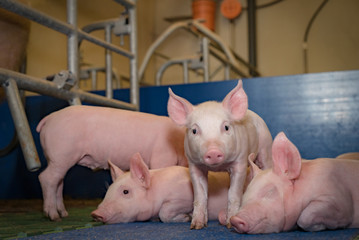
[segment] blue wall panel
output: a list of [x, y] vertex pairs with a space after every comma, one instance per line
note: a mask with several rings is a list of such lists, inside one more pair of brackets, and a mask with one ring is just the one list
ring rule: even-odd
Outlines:
[[[359, 71], [338, 72], [246, 79], [242, 80], [249, 100], [249, 108], [259, 114], [266, 122], [273, 136], [282, 130], [295, 143], [304, 158], [333, 157], [344, 152], [359, 151]], [[41, 190], [37, 177], [46, 164], [39, 141], [39, 136], [35, 129], [37, 124], [43, 117], [52, 112], [67, 106], [68, 102], [45, 96], [35, 96], [26, 98], [26, 110], [30, 125], [43, 167], [40, 171], [33, 173], [27, 172], [20, 147], [18, 147], [5, 157], [0, 157], [0, 198], [41, 198]], [[106, 187], [111, 181], [107, 171], [101, 171], [93, 172], [88, 168], [77, 166], [69, 171], [65, 179], [65, 194], [75, 198], [86, 198], [103, 197], [106, 191]], [[184, 97], [194, 104], [209, 100], [221, 101], [232, 88], [237, 84], [236, 80], [227, 81], [171, 86], [172, 90], [178, 95]], [[159, 87], [145, 87], [140, 89], [140, 111], [162, 115], [167, 115], [168, 85]], [[10, 114], [6, 102], [0, 104], [0, 148], [4, 147], [11, 139], [14, 129]], [[128, 101], [130, 92], [126, 89], [115, 91], [114, 95], [116, 99]], [[103, 91], [98, 93], [104, 95]]]

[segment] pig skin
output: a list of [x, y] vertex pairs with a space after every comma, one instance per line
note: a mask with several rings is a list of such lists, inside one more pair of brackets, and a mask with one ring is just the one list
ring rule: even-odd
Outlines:
[[44, 154], [48, 162], [47, 168], [39, 175], [44, 201], [44, 214], [52, 220], [58, 220], [68, 215], [63, 202], [63, 179], [67, 171], [73, 166], [77, 164], [93, 169], [97, 168], [104, 169], [108, 168], [108, 159], [124, 170], [128, 170], [130, 165], [129, 160], [134, 153], [139, 152], [144, 158], [146, 164], [151, 168], [158, 168], [175, 165], [188, 166], [183, 148], [184, 128], [177, 127], [168, 117], [158, 116], [150, 114], [117, 109], [103, 107], [83, 106], [71, 106], [48, 115], [42, 119], [36, 129], [40, 134], [40, 139]]
[[170, 118], [180, 126], [186, 126], [187, 130], [184, 144], [194, 190], [194, 208], [191, 229], [200, 229], [206, 226], [208, 218], [207, 215], [207, 191], [208, 187], [207, 174], [208, 171], [227, 171], [230, 173], [231, 183], [228, 195], [227, 226], [230, 227], [230, 218], [238, 212], [244, 188], [248, 163], [247, 162], [249, 154], [254, 154], [255, 162], [262, 168], [268, 168], [272, 166], [271, 157], [271, 151], [272, 137], [264, 121], [255, 113], [248, 109], [248, 101], [247, 96], [242, 87], [242, 81], [239, 80], [237, 86], [231, 91], [227, 95], [221, 103], [212, 101], [205, 102], [198, 105], [194, 106], [185, 99], [176, 95], [169, 89], [168, 111]]
[[[302, 160], [298, 149], [287, 138], [284, 133], [279, 133], [273, 143], [272, 151], [273, 169], [261, 170], [253, 164], [251, 164], [254, 177], [243, 196], [243, 203], [238, 214], [230, 219], [234, 229], [240, 233], [248, 233], [252, 234], [288, 231], [299, 227], [306, 231], [318, 231], [326, 229], [349, 228], [359, 228], [359, 161], [350, 159], [334, 158], [320, 158], [313, 160]], [[221, 223], [225, 224], [223, 211], [219, 217]], [[355, 157], [359, 155], [348, 154], [347, 156]]]
[[[92, 216], [95, 220], [110, 224], [115, 223], [124, 223], [136, 221], [144, 221], [159, 217], [162, 222], [185, 222], [190, 221], [193, 208], [193, 191], [188, 168], [180, 166], [174, 166], [158, 169], [151, 169], [150, 171], [138, 153], [132, 157], [131, 162], [130, 172], [124, 172], [116, 166], [110, 163], [111, 174], [113, 181], [108, 190], [105, 197], [96, 210], [92, 212]], [[217, 219], [219, 211], [226, 208], [229, 183], [229, 177], [228, 173], [210, 172], [209, 177], [210, 186], [209, 191], [209, 219], [213, 220]]]

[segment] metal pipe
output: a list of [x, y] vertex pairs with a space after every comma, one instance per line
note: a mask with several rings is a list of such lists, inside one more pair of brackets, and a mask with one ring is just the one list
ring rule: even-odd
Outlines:
[[61, 33], [68, 35], [75, 31], [77, 32], [79, 39], [83, 39], [105, 48], [131, 59], [135, 57], [132, 53], [124, 49], [113, 44], [110, 44], [103, 40], [95, 37], [81, 30], [75, 28], [70, 24], [65, 23], [54, 18], [41, 12], [16, 1], [10, 0], [0, 0], [0, 7], [33, 21], [50, 28]]
[[[249, 60], [249, 64], [254, 67], [257, 67], [257, 50], [256, 29], [256, 0], [247, 0], [248, 12], [248, 34]], [[257, 72], [250, 70], [250, 75], [255, 76], [257, 76]]]
[[125, 7], [127, 8], [131, 8], [136, 6], [136, 0], [114, 0], [119, 3]]
[[180, 64], [184, 65], [184, 61], [185, 62], [189, 61], [189, 59], [173, 59], [175, 60], [170, 60], [163, 64], [159, 69], [156, 74], [156, 78], [155, 83], [156, 81], [156, 86], [160, 86], [161, 85], [161, 81], [163, 73], [169, 66], [173, 65]]
[[173, 24], [166, 29], [152, 44], [148, 49], [145, 55], [141, 65], [139, 69], [138, 75], [138, 79], [141, 81], [143, 77], [144, 73], [145, 70], [149, 62], [149, 61], [155, 50], [164, 40], [168, 38], [169, 34], [170, 35], [176, 30], [180, 28], [184, 28], [188, 26], [189, 22], [187, 21], [183, 22], [178, 22]]
[[[112, 76], [112, 53], [110, 50], [106, 49], [105, 52], [105, 59], [106, 77], [106, 97], [109, 98], [113, 98]], [[111, 43], [112, 39], [111, 35], [112, 33], [112, 28], [110, 25], [106, 25], [105, 30], [105, 38], [106, 42]]]
[[87, 25], [83, 27], [82, 26], [82, 31], [87, 32], [85, 33], [90, 33], [97, 30], [101, 30], [106, 28], [106, 26], [110, 25], [112, 28], [115, 24], [115, 23], [119, 21], [119, 18], [115, 18], [113, 19], [109, 19], [102, 21], [95, 22]]
[[209, 82], [209, 49], [209, 42], [207, 37], [203, 37], [202, 40], [202, 54], [203, 66], [204, 78], [204, 82]]
[[215, 34], [202, 24], [201, 24], [199, 20], [189, 20], [191, 21], [186, 21], [174, 23], [163, 32], [152, 44], [148, 49], [146, 53], [143, 61], [139, 69], [138, 76], [140, 81], [143, 78], [144, 72], [148, 64], [150, 59], [154, 52], [161, 43], [168, 38], [168, 36], [178, 29], [183, 28], [191, 31], [191, 26], [196, 26], [197, 30], [204, 34], [207, 37], [218, 44], [223, 52], [227, 56], [228, 60], [231, 64], [231, 66], [239, 71], [239, 66], [236, 60], [229, 47], [222, 40], [219, 35]]
[[18, 88], [15, 80], [10, 78], [1, 82], [5, 90], [8, 101], [9, 106], [14, 123], [17, 133], [21, 148], [24, 155], [25, 162], [28, 170], [32, 172], [37, 170], [41, 167], [41, 163], [39, 159], [34, 141], [31, 132], [22, 102], [20, 97]]
[[44, 80], [40, 78], [33, 77], [6, 69], [0, 68], [0, 84], [4, 83], [8, 78], [13, 78], [16, 82], [20, 90], [21, 89], [26, 90], [38, 93], [44, 95], [48, 95], [57, 98], [65, 100], [69, 100], [78, 97], [82, 101], [94, 104], [117, 108], [121, 108], [131, 110], [136, 110], [139, 108], [137, 106], [129, 103], [112, 99], [109, 99], [105, 97], [84, 91], [80, 89], [73, 88], [69, 90], [62, 89], [58, 87], [55, 83], [48, 81]]
[[135, 6], [137, 1], [135, 0], [130, 1], [128, 0], [125, 1], [123, 0], [120, 1], [121, 4], [125, 5], [128, 10], [128, 14], [130, 27], [130, 32], [129, 36], [130, 40], [130, 51], [133, 55], [133, 58], [130, 59], [130, 84], [131, 86], [130, 91], [131, 103], [136, 106], [139, 106], [140, 97], [139, 96], [139, 87], [138, 68], [137, 61], [138, 57], [137, 34], [137, 9]]
[[187, 84], [189, 83], [189, 76], [188, 65], [188, 61], [184, 61], [183, 64], [183, 69], [184, 83]]
[[[78, 88], [78, 84], [79, 68], [78, 61], [79, 57], [78, 50], [78, 36], [77, 31], [73, 31], [68, 35], [67, 46], [68, 70], [72, 73], [75, 79], [76, 85], [75, 87]], [[77, 29], [77, 0], [67, 0], [67, 22], [72, 25], [73, 29]], [[81, 105], [81, 100], [77, 97], [74, 98], [69, 100], [70, 105]]]

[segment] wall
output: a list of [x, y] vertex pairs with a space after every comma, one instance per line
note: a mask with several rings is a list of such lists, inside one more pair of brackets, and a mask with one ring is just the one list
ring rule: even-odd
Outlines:
[[[263, 76], [272, 76], [296, 74], [304, 73], [302, 43], [306, 27], [310, 19], [322, 0], [285, 0], [270, 7], [257, 9], [258, 68]], [[329, 0], [315, 21], [310, 32], [308, 43], [308, 52], [309, 72], [321, 72], [358, 69], [359, 64], [359, 29], [356, 25], [359, 21], [359, 0]], [[149, 46], [170, 24], [165, 18], [191, 15], [191, 0], [138, 0], [138, 64], [140, 65]], [[28, 53], [28, 74], [41, 77], [58, 72], [66, 67], [66, 38], [62, 35], [37, 24], [33, 22]], [[221, 1], [217, 0], [216, 32], [242, 57], [248, 60], [247, 23], [247, 11], [243, 10], [241, 15], [232, 24], [218, 13]], [[123, 8], [113, 0], [96, 0], [90, 1], [78, 0], [78, 25], [81, 27], [94, 21], [117, 17], [122, 12]], [[195, 54], [199, 49], [199, 42], [184, 31], [178, 31], [156, 51], [173, 59]], [[66, 1], [30, 0], [31, 5], [35, 8], [61, 20], [66, 20]], [[82, 62], [91, 66], [104, 66], [103, 50], [90, 43], [85, 43], [81, 48]], [[155, 56], [151, 61], [145, 73], [145, 82], [150, 83], [154, 82], [155, 71], [164, 63], [163, 57]], [[182, 71], [180, 67], [174, 67], [165, 72], [164, 79], [165, 84], [182, 82]], [[128, 60], [114, 53], [114, 67], [117, 73], [128, 77]], [[192, 82], [201, 81], [201, 77], [191, 72], [190, 78]], [[223, 71], [213, 76], [213, 80], [223, 80]], [[257, 5], [262, 5], [272, 1], [266, 0], [257, 0]], [[212, 71], [218, 66], [218, 62], [211, 62]], [[85, 89], [90, 88], [90, 84], [81, 83]], [[242, 7], [246, 6], [246, 0], [240, 0]], [[104, 33], [100, 31], [95, 34], [101, 38]], [[119, 39], [114, 37], [113, 41], [118, 45]], [[99, 88], [103, 88], [104, 84], [99, 84]]]

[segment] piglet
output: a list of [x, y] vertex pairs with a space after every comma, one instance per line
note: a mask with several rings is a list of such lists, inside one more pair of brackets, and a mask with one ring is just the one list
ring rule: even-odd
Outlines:
[[239, 80], [237, 86], [231, 91], [227, 95], [222, 102], [208, 101], [195, 106], [183, 98], [176, 95], [169, 88], [168, 113], [171, 119], [180, 126], [186, 126], [187, 130], [184, 143], [185, 151], [188, 161], [194, 192], [194, 208], [191, 229], [200, 229], [206, 226], [208, 220], [207, 211], [208, 186], [207, 175], [208, 171], [228, 171], [230, 174], [230, 187], [228, 195], [227, 223], [230, 228], [230, 218], [238, 212], [241, 202], [248, 163], [247, 159], [250, 153], [254, 153], [255, 162], [262, 168], [266, 168], [271, 167], [271, 151], [272, 137], [264, 121], [255, 113], [248, 109], [248, 101], [247, 96], [242, 87], [242, 81]]
[[[288, 140], [284, 133], [279, 133], [274, 141], [272, 150], [273, 168], [262, 171], [254, 164], [250, 165], [255, 175], [243, 196], [243, 201], [239, 212], [230, 219], [235, 230], [241, 233], [273, 233], [290, 230], [298, 226], [307, 231], [318, 231], [326, 229], [347, 228], [359, 228], [359, 161], [355, 160], [336, 158], [337, 159], [321, 158], [313, 160], [302, 160], [299, 152], [295, 145]], [[222, 212], [219, 217], [222, 224], [225, 224], [225, 216]]]
[[[179, 166], [173, 166], [159, 169], [149, 170], [147, 166], [141, 157], [138, 153], [131, 158], [130, 165], [130, 172], [124, 172], [115, 165], [109, 162], [111, 174], [113, 181], [109, 188], [103, 201], [91, 215], [96, 221], [100, 221], [106, 223], [124, 223], [136, 221], [144, 221], [159, 217], [162, 222], [183, 222], [190, 221], [192, 211], [193, 193], [191, 181], [188, 168]], [[210, 173], [209, 178], [210, 183], [209, 196], [209, 219], [217, 219], [220, 210], [226, 208], [229, 183], [229, 177], [228, 173]]]
[[108, 159], [123, 170], [128, 170], [130, 166], [129, 160], [134, 153], [139, 152], [143, 157], [146, 164], [151, 168], [158, 168], [175, 165], [188, 166], [183, 147], [185, 129], [177, 126], [167, 117], [137, 112], [103, 107], [83, 106], [71, 106], [46, 116], [41, 120], [36, 129], [40, 134], [41, 144], [48, 162], [48, 166], [39, 176], [44, 198], [44, 213], [52, 220], [57, 220], [68, 215], [64, 205], [62, 196], [63, 186], [63, 179], [67, 171], [73, 166], [77, 164], [93, 169], [97, 168], [104, 169], [108, 168]]

